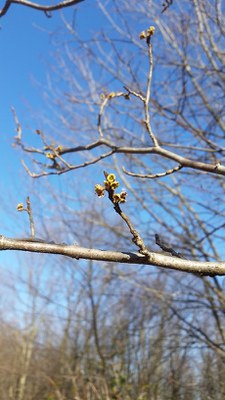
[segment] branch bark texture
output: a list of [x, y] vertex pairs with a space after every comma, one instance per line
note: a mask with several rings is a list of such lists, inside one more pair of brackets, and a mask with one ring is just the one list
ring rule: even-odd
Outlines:
[[186, 260], [149, 251], [148, 255], [144, 256], [138, 253], [113, 251], [106, 251], [104, 250], [87, 248], [76, 245], [70, 245], [42, 242], [38, 242], [26, 240], [12, 239], [2, 236], [0, 238], [0, 250], [12, 250], [33, 252], [40, 253], [56, 254], [69, 257], [71, 258], [105, 262], [110, 262], [143, 265], [153, 266], [197, 274], [213, 276], [218, 275], [225, 275], [225, 262], [203, 262], [190, 260]]

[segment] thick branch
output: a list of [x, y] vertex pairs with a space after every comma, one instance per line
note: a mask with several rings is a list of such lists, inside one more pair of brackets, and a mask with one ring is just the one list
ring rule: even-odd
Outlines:
[[0, 17], [4, 16], [7, 12], [10, 7], [13, 3], [25, 6], [36, 9], [37, 10], [46, 12], [46, 13], [57, 10], [74, 5], [83, 1], [85, 0], [71, 0], [63, 1], [55, 5], [46, 5], [46, 6], [35, 3], [25, 0], [7, 0], [4, 5], [4, 6], [0, 11]]
[[[225, 166], [218, 164], [212, 164], [203, 162], [184, 157], [174, 152], [165, 149], [160, 146], [146, 147], [140, 147], [118, 146], [110, 141], [103, 138], [87, 145], [75, 146], [77, 147], [63, 148], [60, 152], [59, 150], [59, 155], [63, 155], [69, 153], [74, 153], [82, 151], [89, 151], [95, 148], [103, 146], [109, 147], [111, 151], [107, 153], [101, 155], [88, 162], [78, 165], [72, 165], [68, 168], [63, 168], [59, 171], [53, 172], [42, 172], [39, 174], [28, 173], [33, 177], [38, 177], [51, 174], [61, 174], [69, 171], [74, 169], [78, 169], [86, 166], [92, 164], [99, 162], [101, 160], [110, 156], [114, 153], [131, 154], [156, 154], [163, 157], [174, 161], [179, 164], [179, 170], [183, 167], [194, 169], [204, 172], [207, 172], [219, 175], [225, 175]], [[29, 152], [32, 152], [32, 149], [28, 149]], [[27, 152], [26, 148], [23, 149]]]
[[176, 257], [173, 257], [149, 251], [148, 256], [137, 253], [110, 251], [104, 251], [97, 249], [86, 248], [75, 245], [68, 245], [42, 242], [40, 241], [36, 242], [28, 240], [11, 239], [0, 235], [0, 250], [11, 250], [35, 252], [40, 253], [57, 254], [77, 259], [92, 260], [106, 262], [113, 262], [129, 264], [134, 264], [156, 266], [174, 270], [210, 276], [219, 275], [225, 275], [225, 262], [203, 262], [180, 259]]

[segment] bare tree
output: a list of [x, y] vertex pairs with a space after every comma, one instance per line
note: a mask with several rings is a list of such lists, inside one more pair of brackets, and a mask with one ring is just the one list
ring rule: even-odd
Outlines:
[[[1, 248], [65, 255], [64, 262], [60, 262], [58, 279], [52, 281], [53, 292], [48, 298], [52, 315], [46, 315], [46, 339], [37, 340], [33, 344], [33, 359], [27, 368], [26, 393], [33, 393], [33, 398], [119, 399], [224, 399], [224, 357], [225, 353], [224, 280], [214, 275], [224, 275], [224, 177], [224, 51], [224, 33], [221, 1], [193, 1], [175, 2], [162, 14], [159, 2], [121, 2], [98, 3], [107, 21], [107, 30], [83, 40], [68, 21], [64, 21], [69, 36], [58, 49], [56, 57], [63, 85], [63, 92], [56, 86], [53, 74], [46, 89], [47, 102], [55, 111], [52, 118], [44, 116], [45, 129], [34, 128], [36, 147], [29, 147], [19, 119], [14, 115], [17, 127], [16, 143], [24, 152], [26, 172], [34, 178], [59, 176], [67, 182], [68, 191], [57, 192], [53, 187], [47, 186], [48, 199], [53, 217], [51, 223], [38, 226], [39, 239], [31, 233], [20, 239], [1, 238]], [[39, 207], [31, 204], [35, 219]], [[19, 210], [28, 208], [20, 203]], [[23, 337], [27, 349], [29, 340]], [[45, 297], [40, 289], [37, 295]], [[57, 298], [61, 300], [62, 313]], [[192, 272], [187, 275], [179, 271]], [[46, 204], [42, 212], [48, 209]]]
[[[220, 233], [225, 225], [220, 221], [223, 200], [218, 211], [200, 199], [206, 192], [211, 205], [218, 196], [222, 197], [224, 168], [223, 163], [223, 152], [224, 112], [221, 103], [224, 85], [222, 44], [224, 36], [222, 25], [222, 8], [219, 2], [211, 3], [199, 1], [192, 1], [177, 7], [172, 7], [159, 19], [159, 8], [152, 2], [149, 12], [156, 25], [134, 35], [127, 24], [126, 13], [129, 11], [131, 27], [137, 11], [145, 20], [145, 6], [141, 3], [132, 15], [133, 7], [123, 2], [114, 5], [119, 22], [113, 20], [108, 8], [99, 2], [99, 7], [121, 39], [128, 43], [125, 47], [104, 34], [93, 39], [90, 46], [79, 38], [72, 25], [65, 21], [66, 26], [74, 39], [74, 45], [79, 48], [79, 56], [68, 46], [67, 53], [68, 63], [74, 64], [79, 72], [73, 78], [65, 65], [65, 81], [73, 82], [66, 96], [68, 105], [75, 106], [76, 130], [82, 131], [80, 144], [69, 144], [69, 137], [53, 143], [41, 130], [35, 129], [44, 147], [37, 148], [27, 147], [24, 142], [20, 122], [16, 119], [18, 134], [15, 141], [25, 152], [38, 157], [35, 162], [38, 172], [34, 172], [24, 163], [26, 171], [34, 178], [54, 174], [59, 175], [102, 162], [110, 158], [117, 161], [115, 167], [123, 184], [128, 187], [139, 206], [146, 210], [146, 196], [138, 195], [143, 191], [150, 196], [155, 212], [151, 211], [151, 217], [157, 229], [151, 233], [157, 244], [165, 253], [161, 254], [148, 248], [138, 230], [138, 220], [135, 225], [125, 212], [125, 192], [118, 193], [114, 183], [108, 186], [107, 176], [112, 177], [118, 186], [115, 175], [105, 175], [106, 183], [97, 182], [96, 191], [99, 196], [107, 193], [113, 209], [123, 220], [139, 253], [127, 248], [125, 252], [106, 251], [49, 243], [27, 238], [20, 240], [1, 238], [1, 249], [12, 249], [54, 253], [77, 258], [152, 265], [213, 276], [224, 274], [224, 265], [219, 254]], [[74, 130], [73, 124], [65, 120], [64, 111], [68, 107], [59, 102], [61, 123], [68, 129]], [[156, 195], [155, 188], [172, 199], [169, 207], [163, 197]], [[90, 63], [103, 78], [96, 81]], [[132, 51], [129, 57], [122, 53], [129, 45]], [[198, 208], [208, 214], [206, 219], [200, 218]], [[116, 81], [105, 89], [105, 81], [112, 79]], [[152, 184], [141, 189], [141, 185], [151, 179]], [[159, 219], [159, 208], [163, 208], [164, 218]], [[81, 78], [87, 82], [86, 88], [79, 83]], [[137, 61], [142, 60], [142, 67], [137, 70]], [[216, 244], [210, 239], [217, 234]], [[190, 180], [195, 187], [189, 191]], [[177, 231], [181, 225], [182, 233]], [[89, 121], [85, 118], [88, 111]], [[72, 158], [80, 160], [74, 163]], [[171, 217], [174, 223], [168, 222]], [[144, 230], [142, 225], [139, 230]]]

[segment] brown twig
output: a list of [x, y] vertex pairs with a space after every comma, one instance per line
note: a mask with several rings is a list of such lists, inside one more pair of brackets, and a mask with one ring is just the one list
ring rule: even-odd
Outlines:
[[[145, 245], [143, 240], [138, 232], [133, 226], [129, 218], [121, 209], [120, 205], [117, 203], [113, 203], [114, 205], [114, 209], [120, 216], [125, 222], [129, 229], [132, 236], [133, 236], [132, 240], [135, 245], [140, 248], [139, 252], [142, 254], [147, 256], [149, 251], [147, 249]], [[110, 193], [109, 194], [109, 199], [113, 202], [111, 198]]]
[[128, 175], [130, 176], [139, 178], [144, 179], [154, 179], [164, 177], [172, 174], [182, 169], [184, 167], [181, 165], [179, 165], [171, 169], [169, 169], [162, 173], [150, 174], [142, 174], [134, 173], [127, 171], [123, 166], [122, 168], [123, 172]]
[[35, 173], [30, 171], [30, 170], [24, 161], [24, 160], [21, 161], [27, 173], [33, 178], [39, 178], [44, 176], [55, 175], [60, 175], [68, 172], [74, 170], [86, 167], [94, 164], [112, 155], [115, 151], [116, 150], [112, 150], [99, 156], [89, 161], [86, 161], [80, 164], [74, 165], [70, 165], [69, 167], [63, 168], [53, 171], [43, 171], [39, 173]]
[[152, 43], [150, 42], [151, 36], [149, 38], [149, 43], [147, 40], [148, 46], [149, 66], [149, 71], [147, 81], [147, 87], [145, 99], [144, 103], [145, 115], [145, 121], [146, 127], [150, 137], [151, 138], [154, 145], [155, 146], [157, 147], [159, 145], [158, 142], [158, 141], [152, 130], [150, 120], [149, 106], [151, 93], [152, 71], [153, 73], [153, 60], [152, 47]]
[[162, 13], [164, 13], [170, 6], [171, 4], [172, 6], [173, 0], [167, 0], [162, 4], [163, 8], [161, 12]]
[[168, 252], [173, 256], [184, 259], [186, 258], [180, 253], [176, 252], [173, 248], [163, 241], [162, 241], [161, 237], [157, 234], [155, 234], [155, 242], [163, 251]]
[[28, 214], [30, 226], [30, 232], [31, 236], [29, 237], [34, 238], [35, 236], [35, 227], [33, 217], [32, 211], [31, 204], [29, 196], [27, 196], [26, 201], [27, 208], [24, 207], [22, 202], [17, 205], [17, 211], [21, 212], [25, 211]]
[[[140, 147], [118, 146], [111, 142], [104, 139], [99, 140], [84, 146], [79, 146], [71, 148], [65, 148], [58, 154], [63, 154], [82, 151], [87, 151], [97, 147], [104, 146], [111, 148], [112, 150], [99, 156], [88, 162], [86, 162], [76, 165], [71, 165], [70, 168], [65, 168], [58, 171], [44, 172], [39, 173], [41, 174], [34, 174], [30, 171], [29, 175], [35, 177], [48, 176], [46, 175], [58, 174], [58, 175], [69, 171], [85, 167], [96, 163], [103, 159], [108, 157], [115, 153], [130, 154], [156, 154], [164, 158], [169, 159], [178, 163], [182, 167], [194, 169], [203, 172], [207, 172], [219, 175], [225, 176], [225, 167], [219, 163], [213, 164], [203, 162], [192, 159], [187, 158], [176, 153], [165, 149], [160, 146], [146, 147]], [[30, 152], [37, 152], [41, 154], [45, 154], [45, 152], [37, 151], [35, 148], [34, 151], [30, 148], [24, 150]], [[28, 169], [26, 168], [26, 169], [28, 173]]]
[[122, 218], [128, 227], [132, 236], [133, 236], [132, 240], [139, 249], [140, 253], [146, 256], [148, 256], [149, 251], [146, 247], [143, 240], [137, 230], [133, 226], [128, 216], [122, 211], [119, 202], [125, 202], [126, 192], [122, 192], [121, 194], [116, 194], [115, 189], [119, 186], [119, 182], [115, 180], [116, 178], [114, 174], [109, 174], [104, 170], [104, 174], [107, 181], [104, 181], [104, 186], [100, 185], [96, 185], [95, 190], [99, 197], [101, 197], [104, 195], [104, 191], [107, 191], [109, 200], [111, 201], [117, 214]]
[[107, 104], [111, 99], [121, 97], [125, 97], [127, 100], [129, 97], [130, 96], [126, 93], [122, 92], [112, 92], [108, 94], [104, 94], [104, 92], [101, 96], [102, 100], [98, 116], [98, 121], [97, 126], [100, 138], [103, 138], [102, 123], [102, 118], [105, 108]]
[[131, 94], [136, 97], [140, 99], [143, 103], [145, 102], [145, 98], [143, 94], [142, 96], [142, 94], [135, 91], [126, 86], [124, 86], [124, 89], [129, 93], [127, 94]]
[[35, 236], [35, 227], [34, 223], [32, 210], [31, 205], [30, 199], [29, 196], [27, 196], [26, 201], [27, 207], [27, 211], [29, 218], [30, 225], [30, 229], [31, 237], [34, 238]]
[[17, 136], [15, 136], [15, 140], [18, 142], [20, 142], [22, 135], [22, 128], [20, 123], [16, 112], [14, 108], [15, 107], [11, 107], [11, 109], [14, 119], [16, 126]]

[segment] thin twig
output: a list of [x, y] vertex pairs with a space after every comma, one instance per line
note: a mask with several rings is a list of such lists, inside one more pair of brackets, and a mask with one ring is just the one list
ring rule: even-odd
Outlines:
[[[106, 190], [107, 190], [109, 199], [112, 203], [116, 212], [125, 222], [129, 229], [132, 236], [133, 236], [132, 240], [139, 249], [140, 253], [146, 256], [148, 255], [149, 251], [146, 247], [142, 238], [138, 232], [133, 226], [129, 218], [121, 209], [119, 202], [115, 202], [114, 198], [115, 194], [114, 189], [110, 188], [112, 187], [107, 187]], [[106, 172], [104, 172], [106, 179], [109, 174]]]
[[162, 13], [164, 13], [170, 6], [171, 4], [172, 6], [173, 0], [167, 0], [162, 4], [163, 8], [161, 12]]
[[185, 258], [182, 254], [177, 252], [170, 246], [166, 243], [162, 241], [162, 240], [158, 234], [155, 234], [155, 242], [163, 251], [168, 252], [173, 256], [180, 258], [185, 259]]
[[132, 94], [134, 96], [138, 98], [144, 103], [145, 101], [145, 97], [140, 93], [138, 93], [135, 91], [126, 86], [124, 86], [124, 89], [129, 93], [127, 94]]
[[100, 138], [103, 138], [102, 126], [101, 126], [103, 111], [104, 113], [104, 109], [109, 100], [107, 96], [103, 99], [103, 100], [100, 106], [100, 110], [98, 116], [98, 121], [97, 126]]
[[16, 112], [14, 108], [15, 107], [11, 107], [11, 109], [16, 125], [17, 136], [15, 136], [15, 140], [18, 142], [20, 142], [22, 135], [22, 128], [20, 123]]
[[102, 102], [100, 106], [100, 110], [98, 116], [98, 121], [97, 125], [100, 138], [103, 138], [102, 123], [102, 117], [106, 106], [109, 101], [114, 98], [123, 97], [127, 98], [129, 97], [127, 93], [121, 92], [112, 92], [106, 95], [104, 94], [102, 95], [103, 99]]
[[86, 162], [76, 165], [70, 165], [70, 167], [69, 167], [54, 171], [44, 171], [39, 173], [35, 173], [31, 172], [27, 165], [25, 164], [24, 160], [21, 161], [27, 173], [33, 178], [37, 178], [45, 176], [54, 175], [60, 175], [68, 172], [74, 170], [86, 167], [94, 164], [112, 155], [115, 151], [114, 149], [97, 157], [89, 161], [84, 161]]
[[29, 217], [30, 227], [31, 237], [34, 238], [35, 236], [35, 228], [33, 216], [31, 205], [30, 199], [28, 195], [26, 199], [27, 208], [27, 210], [26, 208]]
[[179, 165], [171, 169], [169, 169], [162, 173], [150, 174], [142, 174], [134, 173], [127, 171], [123, 166], [122, 168], [123, 172], [128, 175], [130, 176], [139, 178], [144, 179], [152, 179], [164, 177], [168, 175], [170, 175], [182, 169], [184, 167], [181, 165]]
[[147, 81], [147, 87], [145, 99], [144, 103], [145, 107], [145, 122], [147, 130], [151, 138], [153, 143], [155, 147], [159, 146], [158, 141], [152, 130], [150, 122], [150, 119], [149, 106], [151, 91], [151, 86], [153, 67], [153, 59], [152, 48], [152, 44], [150, 41], [148, 44], [149, 68], [149, 71]]

